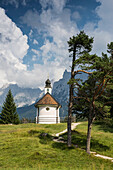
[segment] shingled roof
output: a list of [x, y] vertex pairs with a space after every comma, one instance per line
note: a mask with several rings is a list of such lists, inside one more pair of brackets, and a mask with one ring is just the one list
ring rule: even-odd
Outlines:
[[56, 105], [57, 107], [60, 106], [58, 107], [62, 106], [49, 94], [51, 93], [46, 93], [35, 105], [36, 108], [38, 105]]

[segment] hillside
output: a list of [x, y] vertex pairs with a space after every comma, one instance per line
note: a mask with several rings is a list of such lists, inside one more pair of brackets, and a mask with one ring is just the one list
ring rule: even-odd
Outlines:
[[[67, 170], [71, 169], [72, 170], [78, 169], [81, 170], [85, 169], [89, 170], [93, 169], [98, 170], [113, 170], [113, 163], [109, 160], [105, 160], [88, 154], [82, 149], [86, 138], [86, 133], [87, 123], [85, 123], [78, 125], [76, 131], [73, 131], [72, 139], [75, 145], [80, 144], [78, 148], [74, 147], [69, 149], [66, 144], [62, 143], [57, 143], [53, 141], [51, 134], [60, 132], [66, 128], [66, 124], [43, 125], [38, 124], [34, 124], [28, 123], [30, 124], [10, 125], [0, 125], [0, 153], [1, 151], [0, 158], [0, 169], [6, 169], [10, 170], [15, 169], [27, 169], [48, 170], [58, 169]], [[101, 126], [95, 124], [94, 128], [92, 129], [93, 137], [93, 148], [91, 144], [91, 149], [95, 150], [99, 153], [103, 153], [107, 156], [111, 155], [113, 151], [113, 137], [112, 132], [108, 131]], [[41, 135], [42, 131], [44, 133], [48, 133], [47, 138]]]

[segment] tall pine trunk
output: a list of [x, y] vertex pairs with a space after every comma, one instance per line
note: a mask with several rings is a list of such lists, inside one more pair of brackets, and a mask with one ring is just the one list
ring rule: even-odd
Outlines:
[[70, 100], [68, 107], [68, 120], [67, 125], [68, 133], [68, 137], [67, 141], [68, 147], [71, 147], [71, 119], [72, 107], [72, 103], [73, 89], [71, 84], [70, 88], [69, 97], [69, 102]]
[[91, 131], [93, 122], [95, 118], [95, 105], [93, 101], [93, 104], [90, 104], [90, 109], [89, 113], [90, 111], [88, 119], [88, 124], [87, 137], [86, 151], [89, 155], [90, 154], [90, 150], [91, 136]]
[[90, 148], [91, 136], [92, 122], [93, 121], [88, 121], [88, 128], [87, 135], [87, 139], [86, 152], [90, 154]]
[[[73, 100], [73, 91], [74, 87], [73, 82], [70, 86], [69, 93], [69, 100], [68, 111], [68, 115], [67, 130], [68, 130], [67, 141], [68, 147], [71, 147], [71, 120], [72, 114]], [[74, 70], [75, 64], [74, 63], [75, 59], [75, 55], [76, 49], [74, 45], [73, 58], [72, 62], [71, 75], [71, 80], [75, 79], [74, 78]]]

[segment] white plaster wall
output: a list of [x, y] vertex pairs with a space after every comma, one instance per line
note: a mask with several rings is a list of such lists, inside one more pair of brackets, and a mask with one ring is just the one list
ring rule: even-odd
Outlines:
[[[45, 106], [41, 107], [39, 107], [39, 118], [38, 115], [38, 108], [35, 110], [37, 110], [36, 113], [36, 119], [37, 119], [36, 123], [43, 124], [53, 124], [60, 123], [59, 111], [59, 107], [58, 109], [55, 107]], [[48, 111], [46, 109], [47, 107], [51, 110]], [[55, 117], [59, 116], [58, 117], [58, 118]]]
[[[53, 124], [60, 123], [59, 111], [59, 107], [58, 109], [55, 107], [45, 106], [41, 107], [39, 109], [39, 117], [37, 117], [38, 119], [38, 123], [41, 124]], [[48, 111], [46, 109], [47, 107], [51, 110]], [[58, 116], [58, 118], [55, 117]]]
[[[39, 110], [39, 117], [56, 117], [56, 107], [45, 106], [46, 107], [40, 107]], [[49, 108], [49, 111], [46, 110], [47, 107]]]
[[59, 116], [59, 108], [55, 111], [57, 112], [56, 115], [58, 118]]
[[38, 122], [38, 108], [36, 108], [36, 125]]

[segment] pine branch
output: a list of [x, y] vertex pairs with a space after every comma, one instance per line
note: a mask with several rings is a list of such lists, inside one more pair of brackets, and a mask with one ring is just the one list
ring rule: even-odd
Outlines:
[[79, 72], [83, 72], [87, 74], [92, 74], [92, 72], [88, 72], [84, 70], [76, 70], [78, 71], [74, 71], [74, 75], [75, 75]]
[[105, 82], [105, 77], [102, 83], [99, 84], [101, 85], [98, 85], [98, 88], [96, 92], [95, 90], [95, 93], [93, 97], [93, 102], [96, 98], [98, 97], [96, 97], [98, 93], [102, 88]]
[[111, 101], [104, 103], [104, 104], [102, 108], [102, 109], [108, 104], [113, 104], [113, 101]]
[[85, 97], [81, 97], [75, 96], [72, 98], [79, 99], [84, 99], [89, 102], [91, 101], [87, 98]]

